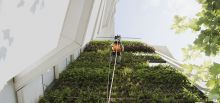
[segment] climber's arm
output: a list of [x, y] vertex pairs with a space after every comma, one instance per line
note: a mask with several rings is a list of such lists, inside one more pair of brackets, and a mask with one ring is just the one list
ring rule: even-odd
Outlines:
[[111, 47], [110, 51], [113, 51], [113, 42], [110, 46], [111, 46], [110, 49]]
[[122, 53], [124, 51], [124, 47], [125, 46], [121, 45], [122, 49]]

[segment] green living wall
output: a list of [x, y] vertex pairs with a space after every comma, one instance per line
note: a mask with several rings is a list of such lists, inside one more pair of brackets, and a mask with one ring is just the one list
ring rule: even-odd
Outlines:
[[[204, 101], [207, 99], [206, 96], [190, 83], [185, 76], [173, 68], [169, 66], [164, 65], [152, 66], [154, 67], [149, 66], [149, 62], [165, 62], [165, 61], [158, 56], [155, 52], [154, 48], [139, 42], [124, 41], [123, 44], [125, 48], [125, 52], [123, 52], [121, 64], [116, 66], [115, 76], [113, 86], [111, 98], [111, 103], [193, 103], [199, 101]], [[42, 103], [107, 103], [107, 91], [108, 75], [109, 67], [110, 47], [111, 41], [91, 41], [87, 46], [80, 56], [74, 62], [70, 63], [66, 70], [60, 74], [60, 78], [56, 80], [53, 86], [49, 89], [46, 92], [39, 102]], [[113, 64], [110, 64], [111, 72], [113, 69]]]

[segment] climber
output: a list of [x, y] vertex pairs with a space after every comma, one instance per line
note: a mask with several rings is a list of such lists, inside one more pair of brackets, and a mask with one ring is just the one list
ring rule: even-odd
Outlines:
[[121, 62], [121, 54], [124, 50], [124, 48], [122, 44], [120, 38], [121, 40], [121, 36], [119, 35], [118, 35], [113, 38], [115, 39], [114, 43], [111, 44], [112, 53], [111, 54], [111, 62], [113, 62], [112, 58], [115, 58], [116, 57], [116, 53], [117, 51], [117, 56], [116, 60], [118, 64]]

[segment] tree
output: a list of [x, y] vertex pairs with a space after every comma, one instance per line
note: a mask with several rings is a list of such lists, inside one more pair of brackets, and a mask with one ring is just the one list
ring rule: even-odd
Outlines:
[[[207, 56], [215, 56], [219, 54], [220, 54], [220, 0], [196, 0], [201, 4], [202, 8], [201, 11], [197, 14], [195, 18], [189, 18], [185, 16], [175, 16], [174, 19], [174, 24], [172, 25], [172, 29], [176, 31], [176, 33], [180, 33], [185, 31], [189, 29], [197, 33], [198, 33], [198, 37], [195, 39], [194, 44], [187, 47], [187, 48], [183, 49], [185, 55], [185, 59], [194, 59], [191, 57], [199, 57], [201, 53], [203, 53]], [[207, 82], [206, 86], [210, 89], [208, 94], [210, 99], [212, 99], [216, 97], [218, 97], [219, 102], [220, 100], [220, 64], [215, 63], [214, 62], [212, 66], [207, 66], [206, 64], [198, 66], [198, 65], [187, 64], [183, 65], [188, 69], [188, 73], [192, 72], [193, 69], [196, 69], [198, 71], [203, 71], [204, 73], [200, 75], [199, 79], [198, 79], [198, 75], [193, 78], [195, 79], [196, 77], [196, 80], [203, 79], [202, 77], [209, 80], [206, 80]], [[192, 56], [189, 55], [194, 55]], [[208, 72], [207, 70], [208, 67]]]
[[190, 29], [194, 31], [199, 33], [199, 35], [194, 42], [195, 45], [199, 47], [198, 49], [204, 52], [205, 52], [206, 55], [216, 55], [220, 50], [220, 0], [198, 0], [198, 1], [202, 6], [202, 11], [197, 14], [196, 18], [192, 18], [187, 20], [187, 17], [183, 17], [177, 16], [174, 17], [175, 21], [175, 22], [172, 27], [172, 29], [176, 30], [177, 33], [180, 33], [188, 29]]

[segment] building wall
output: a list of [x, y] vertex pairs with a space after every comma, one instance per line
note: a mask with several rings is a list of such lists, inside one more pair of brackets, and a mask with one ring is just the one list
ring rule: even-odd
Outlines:
[[[9, 70], [14, 72], [12, 74], [5, 76], [0, 75], [0, 78], [5, 78], [5, 80], [0, 79], [0, 86], [5, 87], [0, 89], [0, 101], [6, 101], [3, 103], [36, 103], [43, 94], [45, 90], [54, 80], [59, 78], [59, 74], [64, 70], [69, 63], [77, 58], [82, 51], [85, 45], [90, 41], [94, 39], [99, 35], [107, 36], [113, 36], [114, 31], [112, 31], [114, 27], [114, 23], [110, 23], [115, 20], [112, 17], [110, 22], [104, 23], [102, 22], [107, 22], [102, 18], [106, 15], [114, 15], [114, 12], [105, 11], [108, 6], [108, 10], [115, 9], [113, 4], [107, 0], [37, 0], [18, 0], [11, 2], [7, 0], [1, 0], [0, 5], [4, 5], [0, 10], [0, 15], [3, 14], [2, 11], [8, 11], [16, 17], [16, 15], [24, 15], [22, 19], [18, 19], [18, 21], [11, 23], [11, 26], [15, 28], [18, 27], [13, 33], [9, 30], [4, 31], [2, 35], [8, 34], [9, 31], [11, 35], [5, 37], [9, 40], [7, 41], [13, 40], [9, 37], [14, 37], [14, 44], [13, 43], [14, 47], [8, 47], [6, 51], [10, 50], [9, 48], [16, 51], [15, 47], [18, 47], [16, 53], [12, 54], [8, 52], [6, 59], [0, 55], [0, 66], [7, 67], [7, 65], [3, 65], [3, 63], [8, 62], [8, 64], [14, 64], [15, 61], [18, 64], [25, 64], [21, 66], [15, 64], [16, 73], [13, 69]], [[9, 60], [9, 56], [18, 58], [13, 62]], [[6, 83], [6, 81], [9, 81], [12, 77], [14, 81]], [[21, 58], [25, 55], [31, 56], [26, 58]], [[3, 70], [2, 74], [9, 71]], [[20, 35], [15, 36], [14, 33], [18, 33]], [[15, 45], [16, 42], [21, 46]], [[2, 39], [5, 38], [0, 38], [0, 44]], [[117, 0], [112, 0], [110, 1], [114, 2]], [[25, 24], [22, 23], [26, 20]], [[11, 8], [14, 8], [11, 12]], [[8, 16], [10, 15], [6, 15], [5, 18]], [[9, 66], [8, 68], [13, 68]], [[103, 24], [106, 24], [104, 27]], [[8, 23], [9, 21], [4, 23]], [[10, 42], [6, 42], [6, 44]], [[18, 50], [21, 49], [22, 51]]]
[[93, 39], [93, 35], [96, 35], [92, 33], [94, 33], [95, 25], [96, 25], [96, 21], [97, 19], [95, 18], [98, 18], [98, 12], [100, 8], [101, 2], [103, 0], [94, 0], [93, 3], [93, 4], [90, 8], [91, 10], [89, 14], [90, 14], [90, 18], [89, 16], [87, 24], [87, 29], [85, 31], [85, 35], [83, 39], [83, 45], [82, 43], [83, 46], [89, 42], [89, 41]]
[[42, 80], [41, 81], [43, 82], [40, 82], [44, 85], [42, 85], [43, 87], [43, 91], [45, 91], [55, 79], [55, 68], [56, 70], [55, 66], [53, 67], [52, 67], [45, 72], [41, 75]]
[[26, 85], [17, 92], [18, 102], [19, 103], [37, 103], [39, 99], [39, 96], [43, 95], [43, 89], [42, 78], [40, 75], [39, 77], [35, 79], [28, 84]]
[[19, 73], [24, 70], [29, 66], [33, 64], [38, 60], [45, 56], [49, 52], [56, 48], [60, 37], [60, 33], [62, 29], [63, 23], [68, 6], [70, 0], [12, 0], [0, 0], [0, 46], [0, 89], [6, 84], [8, 80], [9, 80]]
[[0, 93], [0, 102], [3, 103], [17, 103], [17, 101], [14, 87], [13, 80], [12, 80], [8, 81], [8, 82]]
[[[63, 47], [64, 47], [69, 44], [73, 42], [77, 36], [77, 31], [79, 27], [80, 21], [81, 23], [80, 19], [83, 12], [83, 11], [85, 0], [71, 0], [69, 4], [69, 5], [65, 19], [64, 23], [63, 28], [60, 39], [59, 38], [59, 43], [58, 47], [62, 48]], [[78, 42], [77, 44], [79, 44]], [[79, 37], [79, 34], [78, 35]]]
[[115, 34], [114, 27], [114, 17], [116, 10], [116, 5], [118, 1], [119, 0], [105, 0], [105, 5], [102, 12], [102, 15], [98, 31], [98, 35], [97, 33], [96, 37], [110, 37]]

